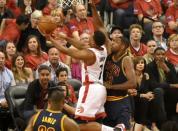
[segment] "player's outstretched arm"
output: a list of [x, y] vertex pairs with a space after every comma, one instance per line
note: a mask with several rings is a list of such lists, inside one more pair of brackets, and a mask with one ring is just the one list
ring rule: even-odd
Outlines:
[[99, 15], [95, 5], [94, 0], [90, 0], [89, 2], [91, 7], [93, 19], [95, 20], [93, 22], [95, 30], [101, 30], [106, 32], [106, 27], [105, 29], [104, 24], [100, 16]]
[[64, 39], [69, 43], [76, 48], [80, 50], [88, 48], [86, 46], [86, 45], [79, 40], [75, 39], [77, 38], [72, 38], [62, 34], [58, 34], [57, 38], [58, 37]]
[[103, 32], [105, 35], [107, 39], [105, 43], [105, 45], [107, 49], [108, 54], [112, 53], [111, 52], [111, 48], [112, 44], [108, 36], [107, 31], [102, 20], [97, 11], [96, 7], [94, 3], [94, 0], [90, 0], [90, 4], [91, 8], [94, 21], [93, 23], [94, 25], [95, 30], [99, 30]]
[[78, 59], [82, 60], [88, 65], [89, 65], [93, 64], [96, 58], [94, 53], [91, 51], [86, 49], [80, 50], [75, 49], [73, 48], [69, 48], [65, 47], [58, 42], [58, 41], [51, 37], [49, 37], [50, 40], [57, 49], [63, 53], [68, 55], [76, 59]]
[[65, 117], [64, 120], [64, 130], [67, 131], [80, 131], [78, 124], [73, 120], [67, 117]]

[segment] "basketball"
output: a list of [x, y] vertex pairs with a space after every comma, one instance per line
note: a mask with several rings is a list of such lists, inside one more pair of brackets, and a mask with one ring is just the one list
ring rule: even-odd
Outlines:
[[37, 27], [41, 34], [42, 32], [43, 35], [47, 34], [51, 34], [54, 30], [55, 29], [57, 28], [57, 25], [55, 21], [54, 22], [51, 16], [44, 16], [42, 17], [41, 17], [37, 25]]

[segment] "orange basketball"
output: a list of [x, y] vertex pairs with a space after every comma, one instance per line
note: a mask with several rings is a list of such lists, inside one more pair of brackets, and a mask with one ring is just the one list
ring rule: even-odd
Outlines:
[[55, 29], [57, 28], [57, 25], [55, 21], [54, 22], [51, 16], [43, 16], [45, 17], [41, 17], [38, 23], [38, 26], [37, 27], [40, 32], [44, 35], [47, 34], [51, 34], [54, 30]]

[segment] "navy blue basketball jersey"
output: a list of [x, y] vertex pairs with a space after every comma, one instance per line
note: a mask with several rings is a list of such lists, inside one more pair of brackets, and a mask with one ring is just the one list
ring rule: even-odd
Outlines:
[[67, 116], [65, 115], [59, 111], [52, 111], [48, 109], [45, 110], [39, 111], [35, 117], [35, 118], [33, 122], [34, 131], [64, 131], [63, 123], [64, 119]]
[[[105, 64], [104, 73], [104, 81], [110, 83], [111, 85], [114, 84], [118, 84], [123, 83], [127, 81], [127, 79], [124, 68], [123, 67], [123, 60], [127, 55], [128, 57], [128, 53], [126, 52], [127, 53], [123, 54], [117, 62], [114, 62], [112, 59], [113, 54], [112, 56], [112, 54], [108, 56]], [[114, 90], [111, 89], [107, 90], [107, 96], [123, 96], [127, 95], [127, 91], [125, 90]]]

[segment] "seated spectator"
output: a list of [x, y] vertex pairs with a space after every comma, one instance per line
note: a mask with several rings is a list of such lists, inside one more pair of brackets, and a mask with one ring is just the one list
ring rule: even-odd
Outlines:
[[37, 36], [31, 35], [27, 38], [26, 42], [27, 50], [27, 51], [25, 55], [25, 59], [26, 61], [27, 67], [30, 67], [33, 71], [37, 71], [35, 70], [37, 69], [39, 65], [48, 60], [48, 55], [44, 52], [41, 50], [41, 47], [38, 39]]
[[147, 53], [143, 56], [146, 62], [146, 64], [148, 64], [153, 61], [154, 57], [154, 55], [153, 57], [154, 51], [157, 47], [157, 45], [155, 41], [153, 40], [149, 40], [147, 43]]
[[57, 8], [52, 10], [50, 15], [52, 16], [57, 24], [58, 27], [55, 29], [53, 33], [55, 34], [56, 33], [60, 33], [61, 32], [67, 35], [67, 36], [71, 36], [70, 31], [65, 24], [64, 21], [65, 17], [64, 19], [63, 9], [61, 8]]
[[37, 10], [41, 10], [47, 5], [48, 1], [49, 0], [18, 0], [17, 3], [18, 7], [20, 7], [24, 15], [25, 13], [25, 8], [26, 6], [25, 2], [31, 2], [31, 6], [32, 10], [36, 9]]
[[[114, 24], [116, 25], [124, 28], [128, 28], [132, 23], [133, 25], [132, 21], [133, 23], [133, 18], [132, 16], [134, 15], [133, 10], [133, 0], [126, 0], [122, 1], [114, 0], [107, 0], [109, 4], [105, 6], [111, 6], [109, 7], [111, 11], [114, 10], [113, 23]], [[129, 16], [131, 17], [128, 17]]]
[[144, 29], [146, 36], [146, 37], [151, 35], [151, 29], [150, 31], [152, 24], [152, 22], [158, 20], [162, 19], [161, 18], [162, 12], [162, 8], [160, 2], [160, 0], [136, 0], [134, 6], [134, 12], [138, 17], [138, 18], [142, 25]]
[[13, 68], [12, 67], [12, 59], [13, 57], [16, 53], [16, 48], [13, 42], [7, 42], [5, 49], [5, 55], [6, 59], [5, 62], [5, 66], [9, 69]]
[[17, 19], [9, 22], [8, 20], [8, 23], [4, 28], [1, 35], [0, 36], [0, 41], [10, 41], [15, 42], [13, 43], [17, 46], [18, 41], [19, 43], [20, 34], [21, 36], [21, 31], [25, 30], [28, 26], [29, 22], [29, 18], [27, 16], [23, 15], [20, 15], [16, 18]]
[[72, 34], [71, 35], [78, 40], [80, 40], [80, 37], [79, 37], [82, 33], [86, 32], [84, 33], [93, 34], [94, 32], [93, 19], [91, 17], [87, 17], [87, 11], [84, 5], [82, 4], [77, 4], [74, 9], [74, 13], [76, 17], [72, 19], [71, 20], [68, 26], [69, 26], [69, 30], [70, 29]]
[[[158, 103], [156, 104], [161, 103], [162, 107], [158, 107], [160, 108], [159, 112], [156, 113], [160, 119], [158, 127], [160, 128], [162, 123], [166, 120], [166, 115], [167, 113], [167, 119], [169, 120], [173, 118], [175, 116], [176, 112], [176, 106], [178, 93], [178, 89], [176, 89], [178, 86], [177, 87], [178, 80], [174, 66], [170, 63], [171, 62], [166, 61], [165, 53], [166, 53], [164, 49], [160, 47], [159, 47], [155, 49], [154, 54], [154, 60], [150, 63], [148, 64], [147, 68], [148, 74], [149, 72], [151, 86], [152, 90], [158, 90], [162, 93], [158, 96], [159, 100], [154, 102]], [[157, 96], [157, 93], [154, 94]], [[164, 106], [165, 104], [165, 108]], [[166, 112], [165, 111], [166, 108]]]
[[19, 15], [23, 14], [22, 13], [19, 7], [17, 7], [16, 2], [16, 0], [7, 0], [7, 5], [6, 3], [7, 8], [11, 10], [13, 13], [16, 19]]
[[154, 21], [152, 25], [152, 38], [151, 39], [155, 40], [157, 44], [158, 47], [161, 47], [165, 49], [166, 51], [167, 49], [167, 40], [163, 37], [165, 25], [160, 21]]
[[22, 31], [19, 42], [18, 43], [17, 50], [20, 51], [20, 52], [24, 50], [25, 46], [24, 42], [25, 42], [29, 35], [34, 35], [38, 37], [41, 45], [41, 47], [43, 51], [47, 51], [48, 47], [47, 49], [46, 41], [46, 38], [41, 34], [37, 28], [37, 24], [40, 18], [41, 16], [42, 18], [42, 12], [38, 10], [36, 10], [31, 14], [30, 23], [27, 28], [23, 31]]
[[48, 0], [48, 4], [42, 9], [43, 15], [50, 15], [52, 10], [56, 8], [57, 8], [58, 5], [57, 0]]
[[75, 94], [74, 88], [67, 82], [68, 76], [68, 72], [67, 68], [63, 67], [59, 68], [56, 70], [56, 77], [57, 75], [59, 85], [61, 85], [63, 82], [63, 85], [67, 86], [65, 87], [67, 88], [63, 90], [66, 90], [66, 95], [67, 93], [66, 97], [67, 95], [66, 99], [66, 103], [73, 106], [77, 103], [77, 98]]
[[34, 8], [33, 9], [32, 5], [34, 1], [35, 0], [23, 0], [23, 4], [24, 6], [25, 7], [21, 8], [24, 14], [26, 15], [30, 15], [32, 12]]
[[142, 56], [147, 53], [147, 49], [146, 44], [145, 46], [142, 42], [141, 44], [141, 39], [143, 31], [141, 26], [137, 24], [132, 24], [134, 25], [131, 25], [129, 29], [130, 37], [130, 51], [133, 56]]
[[169, 35], [170, 34], [176, 33], [174, 34], [178, 33], [178, 0], [174, 0], [173, 4], [168, 8], [165, 15], [166, 17], [166, 22], [167, 24], [166, 31]]
[[[5, 98], [5, 91], [8, 87], [13, 86], [16, 84], [14, 78], [12, 71], [5, 67], [5, 54], [2, 52], [0, 52], [0, 115], [3, 115], [3, 111], [4, 113], [8, 111], [8, 106], [7, 102]], [[5, 117], [0, 117], [0, 130], [5, 131], [7, 131], [8, 127], [11, 122], [12, 119], [11, 118], [10, 114], [7, 113]]]
[[[56, 70], [59, 68], [64, 67], [66, 67], [68, 71], [68, 77], [71, 78], [71, 73], [70, 69], [67, 65], [62, 62], [61, 61], [59, 57], [59, 50], [57, 48], [53, 47], [51, 47], [48, 52], [49, 60], [41, 64], [43, 65], [47, 65], [51, 70], [51, 80], [55, 82], [56, 83], [58, 82], [56, 74]], [[38, 78], [38, 73], [36, 70], [36, 78]]]
[[34, 80], [33, 73], [31, 68], [27, 68], [25, 65], [25, 60], [23, 55], [21, 54], [15, 54], [17, 55], [13, 56], [12, 63], [12, 72], [13, 72], [16, 83], [16, 85], [25, 84], [27, 84], [33, 81]]
[[31, 82], [28, 87], [26, 94], [24, 105], [24, 112], [23, 112], [25, 120], [28, 121], [33, 114], [38, 110], [40, 109], [44, 109], [46, 108], [47, 96], [47, 92], [50, 87], [55, 86], [55, 84], [54, 83], [50, 81], [51, 77], [50, 72], [51, 74], [51, 70], [48, 66], [44, 65], [41, 65], [38, 70], [39, 75], [39, 79], [37, 79]]
[[161, 0], [161, 2], [164, 15], [168, 7], [170, 7], [173, 3], [174, 0]]
[[168, 44], [169, 48], [166, 53], [166, 56], [169, 62], [173, 64], [175, 68], [177, 73], [178, 73], [178, 34], [173, 34], [169, 37], [168, 42]]
[[86, 33], [82, 33], [80, 36], [80, 38], [81, 44], [82, 42], [84, 47], [82, 48], [89, 48], [90, 47], [89, 44], [90, 43], [89, 40], [91, 36], [90, 34]]
[[73, 12], [72, 8], [68, 8], [64, 9], [63, 7], [63, 13], [65, 17], [64, 23], [67, 24], [69, 23], [72, 18], [75, 18], [74, 12]]
[[0, 5], [0, 15], [1, 13], [0, 18], [0, 23], [1, 23], [3, 19], [14, 18], [14, 15], [12, 11], [5, 6], [6, 4], [6, 0], [1, 0]]
[[123, 31], [121, 27], [117, 26], [112, 26], [109, 33], [110, 35], [110, 39], [115, 42], [121, 41], [120, 40], [120, 39], [123, 35]]
[[[137, 89], [137, 94], [135, 94], [134, 101], [135, 108], [134, 113], [134, 119], [136, 123], [135, 122], [134, 129], [132, 130], [137, 131], [142, 131], [144, 128], [145, 125], [146, 127], [151, 117], [149, 116], [153, 114], [149, 113], [151, 112], [152, 102], [151, 102], [154, 98], [154, 94], [151, 90], [150, 85], [150, 81], [148, 73], [145, 72], [146, 66], [146, 62], [143, 57], [139, 56], [134, 58], [134, 65], [136, 77], [137, 85], [136, 91]], [[153, 125], [155, 126], [155, 122]], [[157, 127], [152, 127], [155, 128]], [[151, 122], [153, 122], [152, 120]]]

